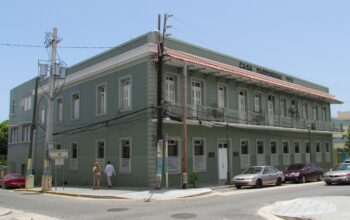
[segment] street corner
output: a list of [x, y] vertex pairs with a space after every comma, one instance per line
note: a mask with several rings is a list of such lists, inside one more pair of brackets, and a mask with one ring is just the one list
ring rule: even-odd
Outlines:
[[[322, 219], [320, 216], [328, 216], [332, 215], [335, 219], [339, 219], [336, 217], [340, 214], [337, 210], [337, 206], [336, 202], [329, 201], [325, 198], [317, 197], [313, 197], [311, 198], [299, 198], [292, 200], [275, 202], [274, 204], [268, 205], [263, 207], [258, 210], [258, 214], [266, 219], [296, 219], [300, 220], [302, 219], [306, 220], [313, 219]], [[328, 218], [323, 218], [324, 219]]]
[[11, 213], [12, 211], [11, 210], [6, 208], [0, 207], [0, 217], [5, 216]]

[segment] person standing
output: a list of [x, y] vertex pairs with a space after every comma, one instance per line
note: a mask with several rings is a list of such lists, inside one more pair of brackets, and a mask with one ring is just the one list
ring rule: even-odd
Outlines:
[[94, 165], [92, 170], [93, 176], [93, 189], [99, 189], [100, 182], [100, 178], [101, 170], [98, 162], [96, 161]]
[[115, 169], [114, 168], [110, 161], [108, 161], [104, 171], [105, 175], [106, 174], [108, 186], [110, 188], [112, 188], [112, 183], [111, 179], [112, 175], [116, 175]]

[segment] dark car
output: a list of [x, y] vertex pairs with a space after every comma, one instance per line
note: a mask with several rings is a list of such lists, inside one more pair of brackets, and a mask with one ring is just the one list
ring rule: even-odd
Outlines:
[[6, 175], [2, 178], [0, 178], [0, 187], [5, 188], [21, 188], [25, 187], [25, 178], [22, 174], [16, 173], [11, 173]]
[[292, 164], [287, 167], [284, 172], [285, 177], [285, 181], [299, 182], [304, 183], [308, 181], [321, 181], [324, 173], [323, 169], [318, 166], [317, 164], [311, 163], [299, 163], [297, 164]]

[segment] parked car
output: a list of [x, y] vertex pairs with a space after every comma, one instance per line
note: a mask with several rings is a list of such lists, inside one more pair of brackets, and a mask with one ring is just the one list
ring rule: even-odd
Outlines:
[[5, 188], [21, 188], [25, 187], [25, 178], [22, 174], [16, 173], [11, 173], [6, 175], [2, 178], [0, 178], [0, 187]]
[[325, 181], [327, 185], [338, 184], [346, 183], [350, 183], [350, 163], [340, 163], [342, 164], [338, 164], [334, 170], [331, 170], [325, 173], [324, 176], [324, 181]]
[[308, 181], [321, 181], [324, 173], [323, 169], [318, 166], [317, 164], [313, 163], [298, 163], [296, 164], [292, 164], [287, 167], [284, 172], [285, 178], [286, 181], [299, 182], [304, 183]]
[[343, 162], [343, 163], [350, 164], [350, 159], [348, 158], [349, 159], [345, 159]]
[[284, 177], [283, 172], [280, 171], [276, 168], [272, 166], [252, 166], [243, 171], [243, 173], [234, 177], [233, 178], [233, 184], [239, 189], [243, 186], [255, 186], [256, 188], [260, 188], [266, 185], [271, 185], [271, 184], [279, 186], [284, 182]]

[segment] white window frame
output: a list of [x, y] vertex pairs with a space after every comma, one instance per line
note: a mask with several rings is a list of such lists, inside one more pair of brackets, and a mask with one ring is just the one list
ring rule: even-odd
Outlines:
[[[179, 86], [178, 79], [178, 75], [171, 73], [166, 73], [164, 77], [164, 99], [172, 104], [174, 104], [178, 102], [179, 92], [178, 84]], [[171, 100], [171, 96], [169, 96], [170, 92], [168, 90], [168, 82], [167, 78], [170, 77], [174, 78], [174, 96], [174, 100]]]
[[[80, 113], [81, 99], [80, 92], [75, 92], [71, 93], [71, 120], [76, 120], [80, 119]], [[77, 107], [75, 101], [74, 96], [77, 95], [78, 95], [79, 99], [78, 100], [78, 105]], [[78, 109], [75, 108], [79, 107], [78, 108]]]
[[[270, 162], [271, 165], [274, 166], [278, 166], [279, 164], [279, 157], [278, 144], [278, 140], [276, 139], [272, 139], [268, 142], [270, 143], [269, 146]], [[272, 142], [275, 142], [276, 144], [276, 152], [274, 153], [272, 153]], [[272, 162], [277, 162], [275, 163]]]
[[[64, 110], [63, 102], [63, 98], [62, 96], [57, 98], [56, 99], [56, 122], [60, 123], [61, 122], [63, 121], [63, 108]], [[61, 101], [59, 104], [59, 100]]]
[[[119, 109], [121, 112], [125, 111], [132, 110], [132, 76], [130, 75], [123, 77], [119, 79]], [[129, 95], [128, 99], [125, 97], [124, 96], [124, 83], [127, 81], [129, 81], [129, 85], [130, 87], [128, 97]], [[130, 106], [125, 106], [125, 100], [128, 100], [128, 104]]]
[[[96, 139], [95, 146], [95, 155], [96, 161], [98, 161], [101, 168], [101, 171], [104, 166], [105, 166], [106, 152], [106, 147], [107, 149], [106, 140], [104, 139], [98, 139], [97, 141]], [[98, 155], [99, 157], [99, 148], [98, 144], [99, 142], [103, 142], [104, 144], [104, 150], [103, 154], [104, 152], [103, 158], [99, 158]]]
[[[316, 162], [322, 162], [322, 152], [321, 145], [321, 141], [317, 140], [316, 139], [315, 146]], [[319, 153], [317, 150], [317, 146], [319, 146]]]
[[21, 109], [22, 111], [26, 111], [31, 110], [32, 104], [32, 96], [33, 95], [29, 94], [27, 95], [23, 97], [22, 96], [21, 103]]
[[[181, 172], [181, 164], [180, 160], [181, 156], [180, 138], [178, 137], [168, 137], [168, 165], [171, 161], [171, 163], [175, 163], [177, 168], [173, 170], [171, 170], [169, 164], [168, 167], [169, 174], [177, 174]], [[169, 156], [169, 141], [176, 141], [177, 143], [177, 156]]]
[[[119, 143], [119, 153], [120, 157], [119, 158], [119, 172], [125, 174], [131, 174], [132, 152], [132, 138], [130, 137], [122, 137], [124, 138], [120, 138]], [[127, 158], [123, 158], [123, 144], [122, 146], [123, 141], [129, 141], [129, 154], [128, 169], [126, 170], [123, 169], [123, 160]]]
[[[283, 117], [288, 117], [288, 102], [286, 97], [281, 96], [280, 99], [280, 115]], [[283, 109], [282, 102], [284, 99], [284, 107]]]
[[[283, 160], [283, 164], [285, 165], [289, 165], [291, 161], [290, 160], [291, 149], [290, 148], [290, 142], [287, 140], [282, 140], [282, 146]], [[284, 143], [287, 143], [287, 147], [288, 151], [289, 152], [285, 153], [284, 148]]]
[[[228, 88], [227, 84], [219, 83], [217, 85], [217, 107], [220, 108], [227, 108], [228, 106]], [[219, 89], [222, 88], [223, 88], [224, 94], [223, 106], [220, 106], [220, 103], [219, 98], [220, 100], [219, 93]]]
[[46, 106], [45, 105], [41, 105], [40, 108], [40, 122], [43, 124], [47, 123], [46, 122]]
[[[255, 144], [256, 150], [256, 161], [257, 165], [266, 165], [266, 155], [265, 150], [266, 152], [265, 145], [265, 141], [262, 139], [257, 139], [256, 142], [256, 146]], [[261, 142], [262, 144], [262, 148], [263, 152], [261, 153], [258, 152], [258, 142]]]
[[302, 119], [306, 120], [307, 118], [308, 120], [309, 112], [309, 108], [308, 110], [309, 106], [308, 103], [304, 102], [302, 104], [302, 116], [301, 114]]
[[[254, 112], [259, 113], [261, 113], [263, 110], [262, 105], [262, 101], [263, 97], [262, 92], [258, 91], [260, 92], [257, 91], [255, 92], [254, 93]], [[257, 104], [257, 99], [256, 101], [257, 97], [259, 99], [258, 102]]]
[[[69, 150], [69, 169], [72, 170], [78, 170], [78, 166], [79, 150], [79, 145], [77, 141], [72, 141], [74, 142], [71, 142]], [[76, 158], [73, 158], [73, 144], [75, 144], [77, 148], [76, 149]]]
[[[241, 87], [237, 88], [237, 110], [239, 115], [239, 119], [240, 123], [245, 123], [247, 119], [248, 113], [248, 105], [249, 101], [248, 92], [247, 88], [239, 88]], [[240, 104], [240, 95], [241, 91], [243, 94], [245, 103], [244, 104], [244, 111], [241, 111]]]
[[23, 124], [22, 127], [22, 137], [21, 141], [24, 142], [30, 142], [30, 136], [31, 128], [31, 124]]
[[[325, 162], [331, 162], [331, 143], [327, 141], [327, 142], [324, 143], [325, 158]], [[327, 149], [327, 144], [328, 146], [328, 152]]]
[[[193, 162], [192, 160], [193, 170], [195, 172], [206, 172], [207, 170], [207, 166], [206, 149], [206, 139], [202, 137], [193, 137], [192, 142], [192, 154]], [[195, 149], [195, 141], [202, 141], [203, 143], [203, 155], [200, 156], [204, 157], [204, 168], [199, 168], [195, 166], [196, 162]]]
[[[243, 169], [247, 168], [251, 166], [250, 151], [251, 150], [250, 147], [250, 140], [248, 139], [241, 138], [239, 144], [240, 160], [240, 168]], [[242, 154], [242, 142], [247, 142], [247, 152], [248, 150], [247, 154]]]
[[13, 116], [14, 116], [16, 112], [15, 113], [16, 104], [15, 100], [12, 100], [11, 105], [10, 115]]
[[[96, 116], [106, 115], [107, 113], [107, 95], [107, 83], [103, 83], [96, 86]], [[104, 112], [100, 111], [102, 108], [100, 104], [101, 104], [101, 96], [102, 94], [99, 89], [103, 87], [104, 89], [103, 107]]]
[[[302, 162], [301, 153], [302, 155], [301, 150], [301, 145], [302, 141], [298, 140], [294, 140], [293, 143], [293, 147], [294, 159], [294, 163], [300, 163]], [[297, 153], [296, 154], [295, 148], [295, 143], [298, 143], [299, 152]], [[296, 155], [299, 157], [299, 161], [296, 161]]]

